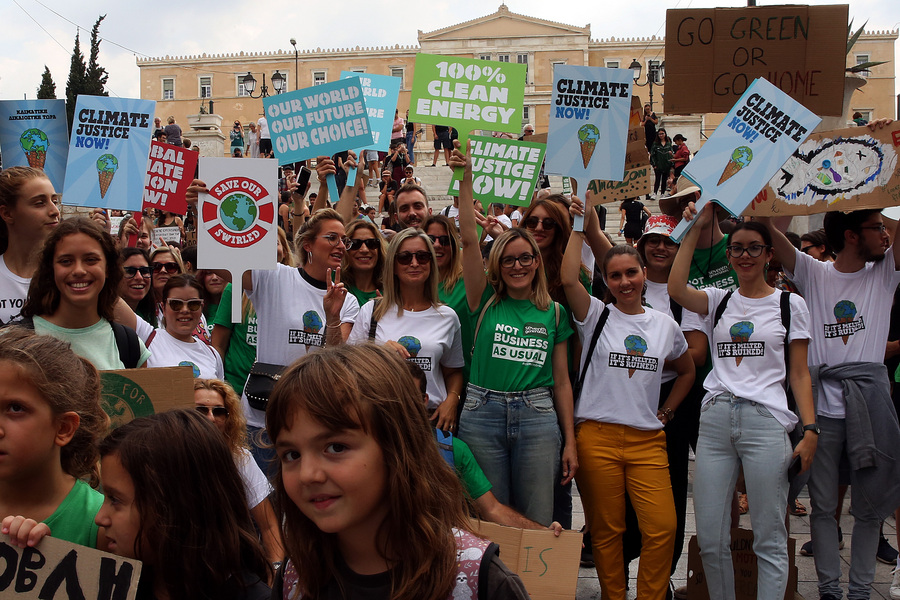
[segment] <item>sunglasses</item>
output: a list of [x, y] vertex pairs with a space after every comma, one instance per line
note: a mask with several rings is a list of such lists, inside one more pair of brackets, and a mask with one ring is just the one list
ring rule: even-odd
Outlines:
[[506, 256], [500, 259], [500, 264], [503, 268], [512, 269], [517, 262], [523, 267], [527, 267], [534, 263], [535, 254], [525, 253], [518, 256]]
[[180, 270], [179, 265], [175, 262], [159, 263], [161, 262], [154, 262], [152, 265], [153, 272], [159, 273], [165, 270], [169, 274], [177, 274]]
[[448, 235], [429, 235], [428, 236], [431, 240], [433, 244], [439, 244], [444, 247], [449, 247], [451, 243], [451, 237]]
[[558, 227], [558, 223], [552, 218], [545, 218], [541, 219], [535, 216], [532, 216], [525, 219], [524, 224], [527, 229], [537, 229], [539, 222], [544, 230], [552, 230]]
[[166, 300], [170, 309], [176, 312], [179, 312], [187, 305], [188, 310], [192, 312], [197, 312], [203, 307], [204, 301], [201, 299], [197, 299], [185, 300], [173, 298], [169, 298]]
[[214, 407], [197, 405], [195, 408], [196, 411], [203, 414], [207, 417], [210, 413], [216, 418], [226, 418], [229, 414], [228, 410], [222, 406], [216, 406]]
[[744, 253], [748, 254], [751, 258], [757, 258], [762, 255], [763, 252], [769, 248], [769, 246], [756, 244], [745, 248], [735, 245], [727, 246], [726, 250], [729, 256], [735, 258], [740, 258]]
[[141, 277], [146, 278], [152, 277], [151, 276], [152, 271], [151, 267], [147, 266], [136, 267], [132, 266], [123, 267], [125, 279], [133, 279], [136, 274], [140, 273]]
[[380, 245], [380, 240], [373, 238], [369, 238], [367, 239], [348, 239], [344, 242], [348, 251], [355, 251], [359, 249], [363, 246], [370, 250], [374, 250], [378, 249]]
[[428, 251], [421, 251], [411, 252], [407, 251], [396, 254], [395, 258], [398, 263], [405, 266], [412, 263], [414, 257], [419, 265], [426, 264], [430, 264], [432, 256]]
[[651, 246], [658, 247], [659, 245], [663, 245], [668, 248], [674, 248], [679, 245], [670, 238], [671, 237], [656, 234], [658, 235], [649, 235], [646, 241], [646, 245]]

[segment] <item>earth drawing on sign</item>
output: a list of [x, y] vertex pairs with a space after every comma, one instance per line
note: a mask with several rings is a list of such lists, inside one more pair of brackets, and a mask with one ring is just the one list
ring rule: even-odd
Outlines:
[[237, 232], [247, 231], [255, 222], [258, 215], [257, 205], [252, 198], [242, 193], [236, 193], [228, 196], [221, 203], [219, 209], [219, 215], [220, 219], [225, 226], [232, 231]]

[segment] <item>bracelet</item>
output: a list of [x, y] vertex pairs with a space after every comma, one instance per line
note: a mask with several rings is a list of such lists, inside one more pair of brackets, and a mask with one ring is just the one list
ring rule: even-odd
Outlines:
[[667, 420], [672, 421], [674, 412], [671, 408], [667, 407], [666, 408], [660, 409], [661, 410], [657, 411], [667, 418]]
[[341, 323], [339, 323], [335, 325], [327, 324], [326, 322], [326, 328], [339, 328], [341, 327]]
[[303, 215], [304, 214], [299, 214], [292, 212], [291, 211], [291, 216], [296, 217], [302, 217]]
[[461, 398], [461, 397], [460, 393], [453, 390], [452, 390], [447, 391], [448, 396], [450, 394], [454, 394], [458, 397], [456, 398]]

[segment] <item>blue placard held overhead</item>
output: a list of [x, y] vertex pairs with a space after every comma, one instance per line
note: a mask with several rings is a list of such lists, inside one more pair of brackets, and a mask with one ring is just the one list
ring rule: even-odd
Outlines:
[[8, 100], [0, 101], [0, 151], [2, 151], [4, 168], [15, 166], [29, 166], [42, 169], [50, 180], [55, 190], [59, 191], [63, 190], [68, 149], [67, 119], [64, 100]]
[[339, 77], [343, 80], [354, 78], [358, 78], [361, 85], [372, 135], [373, 143], [365, 149], [385, 151], [389, 150], [394, 119], [394, 114], [397, 106], [401, 82], [401, 78], [385, 75], [370, 74], [342, 71]]

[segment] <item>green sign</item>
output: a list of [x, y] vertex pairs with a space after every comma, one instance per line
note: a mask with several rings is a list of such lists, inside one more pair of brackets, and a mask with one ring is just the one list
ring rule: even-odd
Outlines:
[[415, 74], [411, 96], [409, 121], [455, 127], [459, 131], [461, 143], [466, 140], [470, 131], [477, 129], [502, 132], [519, 132], [521, 127], [526, 69], [524, 64], [479, 60], [461, 57], [417, 54], [415, 64]]
[[[473, 194], [486, 208], [489, 202], [525, 206], [529, 206], [539, 176], [546, 144], [472, 135], [471, 140], [471, 157], [473, 165]], [[460, 173], [455, 173], [448, 194], [455, 196], [459, 196], [459, 183]]]

